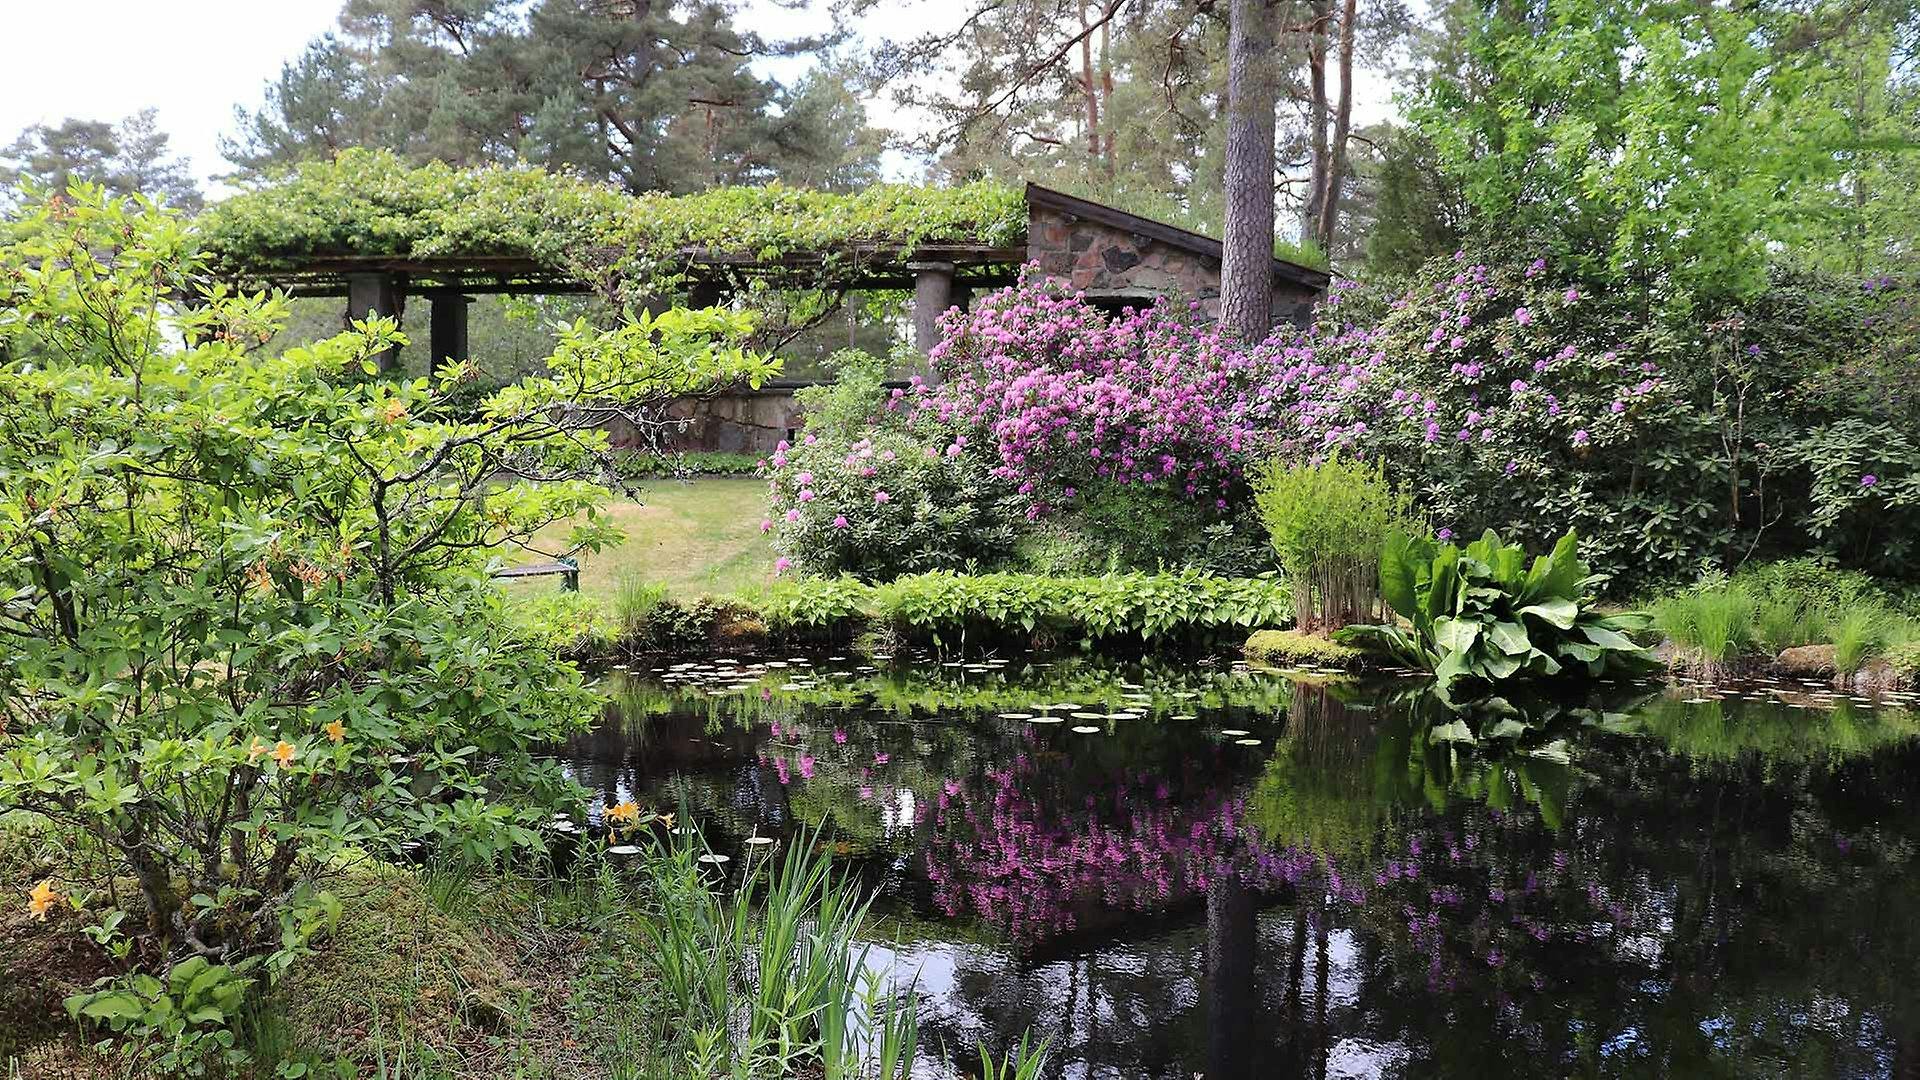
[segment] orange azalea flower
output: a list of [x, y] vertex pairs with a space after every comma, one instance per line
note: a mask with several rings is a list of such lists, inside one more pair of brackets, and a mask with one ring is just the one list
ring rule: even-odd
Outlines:
[[639, 810], [635, 802], [627, 801], [610, 808], [606, 811], [606, 815], [610, 820], [628, 822], [636, 821]]
[[322, 727], [329, 740], [337, 744], [343, 741], [345, 734], [345, 726], [343, 721], [337, 719]]
[[284, 741], [279, 741], [274, 748], [272, 755], [282, 768], [291, 764], [296, 755], [295, 747]]
[[255, 738], [252, 742], [247, 752], [249, 765], [253, 763], [260, 757], [268, 753], [268, 748], [260, 738]]
[[383, 420], [390, 424], [395, 423], [407, 416], [407, 407], [404, 401], [394, 398], [389, 398], [382, 406], [380, 414]]
[[54, 889], [52, 881], [48, 879], [41, 882], [30, 892], [29, 910], [34, 917], [44, 920], [52, 908], [66, 898]]
[[667, 829], [673, 828], [675, 823], [675, 813], [665, 813], [659, 815], [659, 819]]

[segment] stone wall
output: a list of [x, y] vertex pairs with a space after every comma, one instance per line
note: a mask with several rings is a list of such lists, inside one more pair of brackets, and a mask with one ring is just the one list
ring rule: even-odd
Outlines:
[[[1197, 299], [1208, 318], [1218, 318], [1220, 266], [1218, 258], [1104, 223], [1077, 217], [1053, 207], [1029, 204], [1028, 256], [1047, 275], [1065, 280], [1097, 301], [1145, 306], [1161, 295]], [[1311, 319], [1311, 308], [1320, 295], [1319, 288], [1276, 278], [1273, 311], [1276, 322], [1288, 321], [1305, 326]]]
[[[712, 397], [680, 400], [668, 407], [669, 416], [684, 423], [675, 426], [665, 440], [665, 449], [676, 451], [718, 451], [761, 455], [771, 453], [779, 441], [791, 438], [802, 423], [802, 410], [795, 398], [795, 391], [805, 384], [770, 384], [757, 391], [745, 389]], [[623, 420], [614, 420], [607, 427], [615, 446], [633, 446], [639, 441], [633, 428]]]

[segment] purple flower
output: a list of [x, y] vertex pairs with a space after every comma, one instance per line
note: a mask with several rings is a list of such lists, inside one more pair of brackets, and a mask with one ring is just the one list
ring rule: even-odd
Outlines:
[[1569, 287], [1564, 294], [1564, 298], [1565, 302], [1570, 303], [1577, 302], [1580, 298], [1580, 294], [1577, 288]]
[[884, 490], [875, 492], [874, 501], [879, 504], [884, 504], [889, 502], [891, 497], [889, 493]]
[[1876, 475], [1872, 474], [1864, 474], [1860, 479], [1860, 486], [1864, 488], [1870, 488], [1878, 484], [1878, 479]]
[[1527, 307], [1522, 306], [1516, 309], [1513, 316], [1515, 321], [1522, 326], [1530, 325], [1533, 316]]
[[844, 529], [850, 527], [847, 518], [843, 515], [836, 515], [832, 522], [832, 526], [837, 529]]
[[775, 569], [776, 573], [783, 573], [791, 568], [791, 562], [789, 558], [782, 556], [775, 560]]
[[1576, 446], [1584, 446], [1588, 444], [1590, 440], [1589, 432], [1585, 429], [1579, 429], [1574, 432], [1572, 436], [1572, 443]]
[[799, 522], [801, 515], [798, 509], [789, 509], [784, 516], [785, 520], [790, 523]]
[[1438, 539], [1442, 541], [1450, 541], [1454, 534], [1452, 529], [1443, 527], [1436, 534]]

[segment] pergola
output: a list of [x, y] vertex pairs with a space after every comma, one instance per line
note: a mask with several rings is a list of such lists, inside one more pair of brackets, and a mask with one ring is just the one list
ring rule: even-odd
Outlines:
[[[675, 257], [691, 302], [698, 307], [717, 303], [750, 278], [808, 288], [827, 282], [844, 291], [911, 289], [914, 295], [912, 306], [915, 346], [925, 352], [938, 341], [937, 317], [975, 288], [996, 288], [1015, 283], [1027, 247], [968, 243], [933, 243], [904, 248], [855, 243], [836, 250], [784, 252], [773, 258], [701, 248], [682, 248]], [[431, 303], [429, 348], [434, 362], [468, 357], [467, 305], [479, 294], [536, 295], [593, 293], [601, 286], [526, 257], [478, 255], [445, 256], [313, 255], [289, 267], [256, 272], [257, 281], [300, 297], [345, 297], [348, 318], [399, 317], [408, 297], [423, 296]], [[391, 355], [382, 358], [383, 367], [394, 362]]]

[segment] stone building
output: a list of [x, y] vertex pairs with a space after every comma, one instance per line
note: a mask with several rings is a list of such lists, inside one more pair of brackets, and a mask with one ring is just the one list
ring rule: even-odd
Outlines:
[[[1197, 299], [1209, 318], [1218, 318], [1222, 244], [1216, 239], [1029, 183], [1025, 190], [1028, 214], [1027, 259], [1105, 307], [1143, 306], [1166, 294]], [[1327, 291], [1330, 274], [1278, 258], [1274, 260], [1273, 319], [1303, 325], [1310, 321], [1313, 304]]]

